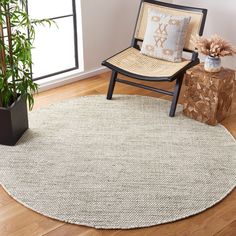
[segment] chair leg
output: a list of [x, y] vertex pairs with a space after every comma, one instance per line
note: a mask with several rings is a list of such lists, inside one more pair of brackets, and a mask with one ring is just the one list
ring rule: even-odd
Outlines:
[[116, 81], [117, 75], [118, 73], [117, 72], [113, 70], [112, 73], [109, 86], [107, 95], [107, 99], [110, 100], [112, 99], [112, 97]]
[[173, 98], [170, 111], [169, 115], [170, 117], [174, 117], [175, 116], [175, 112], [176, 110], [177, 104], [179, 97], [180, 93], [183, 80], [183, 76], [180, 76], [180, 77], [176, 79], [176, 84], [175, 86]]

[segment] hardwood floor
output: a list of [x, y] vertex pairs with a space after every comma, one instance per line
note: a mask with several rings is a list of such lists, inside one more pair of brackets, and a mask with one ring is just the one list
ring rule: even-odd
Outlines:
[[[0, 236], [37, 236], [41, 235], [50, 236], [135, 236], [236, 236], [236, 190], [229, 194], [225, 199], [215, 206], [195, 216], [190, 217], [186, 219], [175, 222], [147, 228], [130, 230], [97, 230], [89, 227], [73, 225], [48, 218], [32, 211], [23, 206], [14, 200], [0, 187]], [[109, 73], [106, 73], [101, 75], [65, 86], [41, 93], [35, 96], [36, 101], [34, 109], [38, 109], [60, 101], [86, 95], [101, 94], [105, 94], [107, 90]], [[159, 97], [165, 99], [169, 97], [121, 84], [118, 83], [114, 93], [145, 95]], [[236, 92], [235, 92], [232, 112], [231, 116], [226, 119], [222, 123], [233, 135], [236, 139]], [[169, 89], [174, 84], [162, 83], [157, 87]], [[180, 98], [180, 104], [183, 100], [182, 94]], [[185, 88], [183, 87], [181, 95]]]

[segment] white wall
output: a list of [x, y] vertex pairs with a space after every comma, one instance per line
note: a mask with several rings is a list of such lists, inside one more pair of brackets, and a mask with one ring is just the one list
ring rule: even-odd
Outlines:
[[[207, 8], [208, 10], [208, 14], [204, 32], [204, 36], [209, 36], [213, 34], [217, 34], [231, 42], [234, 45], [236, 45], [236, 22], [235, 18], [236, 12], [236, 1], [234, 0], [179, 0], [173, 0], [174, 3], [182, 5], [186, 5]], [[223, 58], [223, 65], [236, 70], [236, 56], [233, 57], [227, 57]]]
[[115, 53], [129, 46], [130, 46], [131, 41], [135, 23], [139, 6], [140, 0], [81, 0], [82, 22], [83, 39], [84, 57], [84, 65], [85, 71], [88, 71], [96, 69], [100, 67], [103, 60], [111, 56]]

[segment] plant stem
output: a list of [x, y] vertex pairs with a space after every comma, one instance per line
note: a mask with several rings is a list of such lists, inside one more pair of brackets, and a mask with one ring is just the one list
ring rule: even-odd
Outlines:
[[10, 12], [9, 5], [8, 3], [5, 7], [6, 17], [7, 32], [8, 40], [9, 52], [10, 64], [12, 72], [12, 76], [13, 90], [13, 95], [14, 101], [16, 101], [17, 97], [16, 85], [14, 67], [13, 51], [12, 42], [12, 34], [10, 18]]
[[2, 46], [2, 47], [0, 51], [0, 62], [2, 73], [5, 80], [6, 70], [6, 63], [5, 58], [6, 60], [5, 49], [4, 34], [4, 33], [2, 24], [0, 22], [0, 39]]
[[[4, 82], [5, 80], [6, 69], [5, 60], [5, 55], [4, 44], [5, 46], [4, 41], [4, 36], [3, 27], [1, 23], [0, 24], [0, 39], [2, 47], [0, 51], [0, 63], [3, 79], [3, 83], [6, 83]], [[3, 95], [1, 91], [0, 96], [0, 107], [3, 107], [2, 97]], [[0, 10], [0, 15], [1, 13], [1, 8]]]
[[[7, 84], [6, 81], [6, 60], [5, 60], [6, 58], [5, 49], [4, 34], [2, 22], [0, 22], [0, 37], [1, 47], [2, 47], [0, 51], [0, 64], [2, 72], [3, 79], [3, 83], [6, 85]], [[3, 96], [4, 96], [1, 92], [0, 94], [0, 107], [3, 107]], [[0, 15], [2, 15], [2, 9], [0, 6]]]

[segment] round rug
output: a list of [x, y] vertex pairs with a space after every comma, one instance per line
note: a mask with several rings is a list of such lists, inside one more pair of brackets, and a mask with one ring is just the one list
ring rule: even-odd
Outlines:
[[175, 118], [168, 117], [170, 103], [156, 98], [136, 96], [115, 96], [113, 101], [107, 101], [104, 96], [92, 96], [64, 102], [30, 113], [30, 128], [15, 147], [0, 146], [0, 181], [9, 194], [26, 206], [44, 215], [67, 222], [90, 226], [98, 228], [132, 228], [149, 226], [181, 219], [198, 213], [212, 206], [221, 200], [234, 188], [236, 181], [236, 145], [235, 140], [225, 128], [221, 126], [212, 127], [187, 118], [182, 115], [180, 105]]

